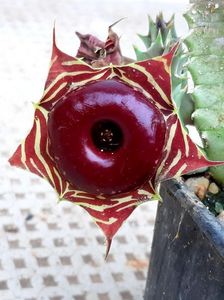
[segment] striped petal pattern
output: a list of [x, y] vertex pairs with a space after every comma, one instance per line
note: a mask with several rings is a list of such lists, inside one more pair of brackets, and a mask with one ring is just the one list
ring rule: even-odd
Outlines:
[[[11, 164], [28, 170], [46, 179], [58, 193], [59, 199], [65, 199], [81, 206], [88, 212], [103, 231], [108, 241], [108, 250], [111, 241], [114, 235], [122, 224], [139, 204], [149, 200], [157, 195], [156, 189], [159, 181], [172, 177], [179, 176], [202, 167], [217, 164], [207, 161], [202, 155], [183, 130], [175, 112], [171, 95], [171, 63], [177, 46], [172, 49], [169, 53], [163, 56], [122, 66], [111, 65], [101, 68], [93, 68], [81, 60], [70, 56], [62, 52], [56, 45], [54, 31], [53, 38], [53, 47], [51, 63], [45, 87], [44, 93], [40, 101], [35, 106], [35, 110], [33, 127], [28, 135], [18, 148], [10, 159]], [[70, 90], [76, 89], [94, 81], [106, 80], [115, 78], [142, 92], [147, 98], [152, 103], [162, 112], [166, 121], [167, 127], [166, 139], [163, 152], [163, 156], [158, 166], [156, 174], [147, 182], [136, 190], [117, 196], [105, 197], [101, 195], [96, 196], [79, 190], [74, 186], [71, 186], [62, 176], [49, 152], [48, 127], [48, 115], [54, 105], [66, 95]]]

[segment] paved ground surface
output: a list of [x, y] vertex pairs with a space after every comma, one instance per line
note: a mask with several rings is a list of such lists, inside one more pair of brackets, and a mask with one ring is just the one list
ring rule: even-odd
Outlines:
[[[126, 19], [115, 28], [121, 36], [124, 55], [135, 57], [131, 47], [133, 43], [140, 43], [135, 35], [136, 32], [147, 33], [147, 13], [154, 14], [162, 9], [168, 17], [175, 11], [180, 12], [184, 9], [186, 1], [176, 1], [177, 4], [170, 5], [167, 1], [157, 2], [157, 7], [153, 1], [74, 1], [70, 0], [48, 1], [37, 0], [25, 1], [0, 0], [0, 79], [1, 85], [0, 102], [1, 106], [0, 113], [0, 296], [1, 300], [46, 300], [74, 300], [105, 300], [114, 299], [121, 300], [142, 299], [150, 253], [156, 207], [156, 203], [147, 203], [137, 209], [116, 236], [107, 262], [104, 261], [104, 242], [103, 235], [83, 210], [66, 202], [57, 205], [56, 196], [48, 184], [29, 173], [9, 167], [7, 160], [9, 156], [31, 127], [33, 114], [32, 102], [36, 102], [41, 96], [50, 58], [52, 29], [53, 23], [56, 19], [58, 45], [67, 53], [74, 54], [79, 43], [74, 34], [76, 30], [83, 32], [93, 32], [103, 39], [107, 36], [107, 26], [125, 15]], [[179, 31], [184, 31], [184, 25], [180, 22]]]

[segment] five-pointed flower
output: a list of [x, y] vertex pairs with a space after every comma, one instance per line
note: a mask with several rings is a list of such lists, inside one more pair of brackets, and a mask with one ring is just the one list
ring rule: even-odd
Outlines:
[[[88, 212], [103, 231], [105, 235], [109, 246], [114, 235], [122, 224], [138, 205], [158, 195], [157, 187], [160, 182], [173, 177], [177, 177], [204, 167], [217, 164], [206, 159], [190, 139], [179, 121], [171, 95], [171, 63], [176, 50], [176, 46], [166, 55], [152, 59], [120, 65], [112, 64], [100, 67], [91, 66], [82, 59], [65, 54], [57, 47], [54, 32], [52, 57], [48, 76], [42, 98], [35, 106], [34, 121], [31, 131], [15, 152], [10, 159], [10, 164], [30, 171], [46, 179], [57, 192], [59, 199], [65, 199], [81, 206]], [[91, 161], [92, 165], [82, 159], [84, 155]], [[111, 48], [111, 42], [107, 41], [106, 46]]]

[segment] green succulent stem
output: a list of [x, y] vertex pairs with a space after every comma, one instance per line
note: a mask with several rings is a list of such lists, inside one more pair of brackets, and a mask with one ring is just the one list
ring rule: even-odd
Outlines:
[[[209, 160], [224, 160], [224, 71], [224, 5], [223, 1], [212, 1], [194, 0], [191, 8], [184, 16], [190, 29], [190, 33], [184, 41], [187, 47], [189, 57], [187, 67], [191, 75], [193, 81], [194, 87], [192, 94], [192, 98], [194, 103], [194, 111], [192, 115], [194, 123], [202, 138], [204, 150]], [[224, 186], [224, 167], [211, 167], [210, 171], [215, 180]]]

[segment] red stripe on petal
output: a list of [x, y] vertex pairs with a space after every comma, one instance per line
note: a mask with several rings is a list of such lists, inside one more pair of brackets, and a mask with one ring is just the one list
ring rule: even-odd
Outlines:
[[219, 165], [223, 165], [224, 162], [213, 162], [206, 159], [202, 154], [198, 147], [192, 142], [190, 138], [182, 127], [181, 123], [175, 114], [171, 114], [168, 118], [167, 123], [167, 132], [166, 143], [164, 149], [164, 157], [157, 171], [157, 177], [156, 182], [174, 177], [178, 177], [185, 174], [195, 171], [199, 169], [211, 166]]
[[142, 188], [128, 193], [112, 197], [99, 197], [89, 194], [83, 192], [75, 191], [71, 191], [64, 194], [64, 198], [81, 206], [88, 212], [102, 230], [108, 239], [112, 239], [114, 235], [123, 223], [129, 216], [138, 205], [144, 202], [149, 200], [155, 194], [154, 190], [149, 182], [146, 182]]
[[[129, 217], [136, 207], [133, 206], [128, 208], [120, 212], [120, 214], [119, 219], [113, 219], [112, 215], [111, 217], [112, 218], [108, 219], [114, 222], [111, 224], [107, 224], [100, 222], [96, 221], [96, 224], [101, 228], [107, 239], [113, 240], [112, 239], [122, 225], [125, 220]], [[90, 214], [91, 215], [92, 215], [90, 211], [87, 209], [86, 209]]]
[[161, 89], [162, 89], [166, 96], [170, 101], [167, 105], [172, 106], [171, 97], [171, 71], [166, 64], [166, 59], [163, 58], [165, 57], [159, 57], [161, 58], [157, 58], [157, 60], [150, 60], [150, 62], [146, 61], [138, 62], [140, 66], [144, 67], [147, 72], [150, 73], [153, 78], [157, 83]]
[[9, 161], [10, 165], [22, 168], [22, 169], [26, 169], [26, 165], [23, 163], [21, 159], [22, 157], [21, 145], [19, 145], [14, 153], [10, 158]]
[[160, 109], [162, 108], [167, 110], [171, 110], [170, 106], [164, 101], [160, 92], [155, 87], [155, 82], [151, 81], [149, 77], [146, 77], [150, 75], [145, 69], [145, 73], [135, 68], [136, 64], [133, 64], [133, 68], [132, 66], [128, 66], [120, 67], [117, 69], [122, 73], [121, 80], [133, 87], [139, 89], [142, 93], [146, 94], [151, 101], [155, 103], [156, 106]]
[[119, 72], [121, 73], [120, 78], [122, 80], [135, 88], [139, 88], [144, 94], [148, 94], [148, 96], [155, 104], [158, 108], [164, 110], [165, 114], [172, 112], [173, 108], [171, 93], [171, 63], [176, 50], [174, 47], [167, 55], [148, 60], [138, 62], [127, 65], [126, 66], [116, 67]]

